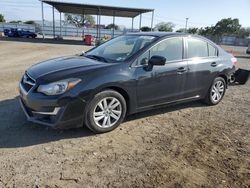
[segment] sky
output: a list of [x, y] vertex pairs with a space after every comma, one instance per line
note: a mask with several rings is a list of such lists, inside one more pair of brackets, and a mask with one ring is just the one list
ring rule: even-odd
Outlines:
[[[71, 2], [93, 4], [97, 4], [115, 6], [146, 8], [155, 9], [154, 25], [160, 22], [172, 22], [176, 25], [175, 29], [184, 28], [186, 19], [189, 18], [188, 23], [188, 27], [204, 27], [214, 25], [220, 20], [224, 18], [237, 18], [240, 20], [240, 24], [244, 27], [250, 27], [250, 0], [171, 0], [112, 0], [65, 0], [63, 1]], [[38, 0], [0, 0], [0, 14], [4, 14], [7, 21], [16, 20], [41, 20], [41, 2]], [[116, 21], [117, 25], [124, 25], [129, 28], [131, 25], [131, 18], [117, 18]], [[45, 20], [52, 20], [52, 7], [44, 4]], [[142, 15], [142, 26], [150, 26], [151, 14], [147, 13]], [[101, 24], [106, 24], [112, 23], [112, 17], [101, 17]], [[139, 26], [139, 15], [135, 20], [134, 26], [135, 28]], [[59, 20], [59, 13], [56, 11], [55, 16], [56, 20]]]

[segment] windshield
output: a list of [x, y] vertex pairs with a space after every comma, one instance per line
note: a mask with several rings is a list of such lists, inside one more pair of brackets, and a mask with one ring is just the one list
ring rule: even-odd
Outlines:
[[125, 35], [113, 39], [109, 41], [94, 49], [87, 52], [85, 56], [91, 58], [101, 61], [113, 63], [126, 61], [127, 59], [131, 57], [144, 47], [150, 44], [154, 41], [155, 37], [153, 36], [149, 36], [129, 35]]

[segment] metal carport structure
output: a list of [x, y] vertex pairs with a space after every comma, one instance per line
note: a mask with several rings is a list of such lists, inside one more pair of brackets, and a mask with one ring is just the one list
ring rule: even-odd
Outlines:
[[[131, 8], [125, 7], [108, 6], [102, 5], [96, 5], [86, 4], [76, 3], [66, 2], [54, 0], [41, 0], [42, 14], [42, 29], [44, 32], [44, 18], [43, 3], [45, 3], [52, 6], [53, 12], [53, 35], [55, 38], [55, 22], [54, 9], [58, 9], [57, 10], [60, 14], [60, 36], [61, 34], [61, 13], [81, 14], [82, 15], [97, 15], [97, 39], [100, 39], [101, 35], [100, 30], [101, 16], [112, 16], [113, 18], [113, 24], [115, 24], [115, 17], [123, 17], [132, 18], [132, 32], [134, 28], [134, 18], [140, 15], [139, 27], [139, 31], [141, 29], [142, 15], [142, 14], [150, 12], [152, 13], [151, 24], [151, 30], [153, 29], [154, 11], [154, 9]], [[114, 37], [114, 32], [115, 30], [113, 26], [113, 28], [113, 35]]]

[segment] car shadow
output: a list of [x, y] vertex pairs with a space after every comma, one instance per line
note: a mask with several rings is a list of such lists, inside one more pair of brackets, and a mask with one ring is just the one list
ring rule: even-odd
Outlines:
[[[31, 146], [65, 139], [74, 138], [94, 136], [95, 134], [85, 127], [81, 128], [65, 130], [58, 130], [28, 122], [19, 104], [18, 97], [17, 98], [1, 101], [0, 102], [0, 148], [15, 148]], [[190, 103], [185, 103], [176, 105], [166, 106], [152, 110], [147, 111], [128, 116], [125, 121], [130, 121], [156, 115], [179, 110], [185, 108], [205, 106], [199, 102], [192, 102]]]
[[14, 148], [30, 146], [40, 144], [71, 138], [84, 137], [92, 136], [94, 135], [91, 131], [86, 128], [82, 128], [65, 130], [54, 129], [32, 123], [26, 121], [26, 118], [19, 104], [18, 97], [17, 98], [1, 101], [0, 102], [0, 148]]
[[147, 117], [163, 114], [170, 112], [181, 110], [187, 108], [204, 107], [208, 107], [208, 106], [200, 101], [191, 101], [193, 102], [176, 103], [165, 105], [158, 106], [153, 109], [141, 112], [131, 115], [128, 116], [125, 121], [132, 121], [137, 119], [141, 119]]
[[48, 39], [38, 38], [21, 38], [7, 37], [3, 37], [5, 38], [0, 38], [0, 41], [10, 41], [15, 42], [32, 43], [40, 43], [51, 44], [55, 44], [72, 45], [84, 45], [84, 42], [80, 40], [74, 40], [66, 39], [60, 40], [52, 39], [52, 38], [50, 39], [46, 38]]

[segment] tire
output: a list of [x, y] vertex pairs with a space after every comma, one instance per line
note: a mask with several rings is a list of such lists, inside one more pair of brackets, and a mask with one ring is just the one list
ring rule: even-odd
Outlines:
[[205, 98], [204, 102], [209, 105], [217, 105], [223, 98], [225, 94], [226, 88], [226, 84], [225, 79], [221, 77], [216, 77], [218, 78], [215, 78], [212, 84], [209, 89]]
[[85, 114], [85, 125], [91, 130], [96, 133], [103, 133], [111, 131], [118, 127], [121, 124], [125, 117], [127, 109], [126, 102], [123, 96], [119, 93], [113, 90], [105, 90], [95, 95], [93, 99], [90, 101], [86, 107]]

